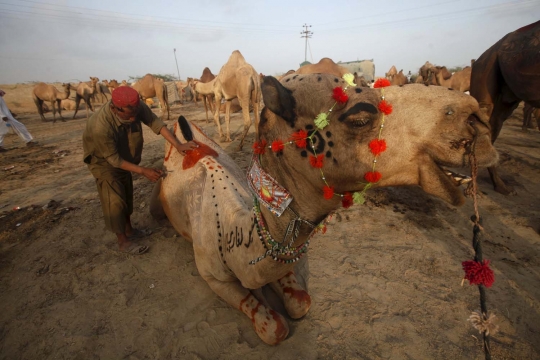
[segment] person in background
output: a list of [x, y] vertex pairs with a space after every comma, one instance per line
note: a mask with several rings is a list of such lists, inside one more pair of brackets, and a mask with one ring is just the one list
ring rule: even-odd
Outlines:
[[9, 131], [9, 125], [19, 137], [25, 142], [27, 146], [32, 146], [37, 145], [37, 142], [33, 140], [32, 136], [27, 129], [24, 124], [16, 120], [14, 114], [11, 113], [7, 106], [3, 97], [6, 93], [2, 90], [0, 90], [0, 117], [3, 121], [0, 121], [0, 152], [4, 152], [8, 150], [3, 147], [4, 137]]
[[139, 166], [143, 148], [143, 133], [142, 124], [146, 124], [155, 134], [161, 134], [180, 154], [198, 147], [194, 142], [181, 143], [159, 118], [140, 100], [137, 91], [130, 87], [124, 85], [113, 90], [111, 99], [88, 119], [83, 135], [84, 160], [95, 179], [104, 217], [106, 228], [116, 234], [120, 252], [138, 255], [145, 253], [149, 247], [136, 244], [135, 239], [146, 235], [143, 231], [133, 228], [130, 219], [133, 209], [133, 189], [132, 172], [145, 176], [152, 182], [156, 182], [162, 175], [161, 170]]

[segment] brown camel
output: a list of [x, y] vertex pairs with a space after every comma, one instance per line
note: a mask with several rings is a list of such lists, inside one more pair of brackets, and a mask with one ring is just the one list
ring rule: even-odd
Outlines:
[[[33, 89], [32, 94], [33, 99], [38, 111], [42, 121], [46, 121], [44, 116], [43, 109], [44, 101], [47, 101], [51, 103], [53, 115], [53, 123], [56, 122], [56, 108], [58, 111], [59, 116], [62, 121], [65, 121], [61, 115], [61, 101], [69, 98], [70, 93], [72, 86], [68, 83], [63, 83], [62, 85], [64, 92], [58, 91], [54, 86], [46, 84], [42, 82], [36, 85]], [[57, 106], [55, 108], [55, 102]]]
[[403, 74], [403, 69], [398, 72], [395, 66], [392, 66], [390, 70], [385, 74], [385, 77], [389, 80], [392, 85], [403, 85], [408, 83], [408, 81], [407, 77]]
[[216, 81], [215, 78], [205, 84], [201, 81], [197, 81], [193, 80], [191, 83], [191, 87], [194, 93], [193, 96], [195, 103], [197, 103], [197, 97], [201, 96], [205, 109], [206, 115], [206, 122], [209, 123], [208, 112], [208, 106], [212, 114], [213, 114], [215, 110], [213, 105], [214, 95], [214, 86]]
[[[214, 120], [217, 126], [221, 141], [232, 141], [230, 135], [230, 104], [232, 99], [238, 98], [242, 110], [244, 122], [244, 130], [240, 139], [239, 150], [242, 149], [244, 140], [251, 125], [251, 119], [249, 114], [250, 102], [253, 106], [255, 117], [255, 128], [258, 132], [259, 116], [259, 103], [261, 95], [260, 88], [259, 75], [251, 65], [247, 63], [241, 53], [236, 49], [228, 59], [227, 63], [223, 66], [215, 79], [214, 88], [215, 101], [214, 116]], [[226, 100], [227, 104], [225, 115], [226, 133], [226, 137], [222, 131], [220, 121], [220, 105], [222, 97]]]
[[145, 76], [134, 84], [132, 86], [139, 94], [143, 100], [149, 98], [158, 97], [159, 103], [162, 113], [162, 118], [165, 118], [165, 111], [167, 115], [167, 120], [170, 119], [170, 109], [168, 101], [168, 94], [166, 86], [163, 81], [155, 77], [150, 74], [146, 74]]
[[[181, 141], [194, 140], [200, 147], [186, 155], [172, 151], [166, 144], [164, 165], [168, 175], [158, 182], [152, 195], [151, 212], [156, 217], [166, 216], [178, 232], [193, 245], [198, 272], [216, 294], [249, 317], [258, 336], [268, 344], [278, 344], [287, 337], [289, 330], [285, 317], [272, 309], [265, 300], [251, 292], [269, 283], [284, 302], [284, 308], [292, 319], [302, 318], [310, 308], [311, 298], [297, 281], [294, 272], [296, 261], [307, 249], [312, 236], [324, 230], [325, 218], [342, 204], [350, 206], [352, 193], [363, 190], [365, 183], [364, 176], [373, 169], [373, 155], [368, 144], [377, 137], [384, 121], [383, 136], [387, 145], [386, 151], [379, 156], [376, 169], [383, 176], [373, 187], [413, 185], [454, 205], [463, 204], [464, 198], [462, 191], [440, 166], [468, 167], [468, 155], [473, 143], [479, 166], [490, 166], [498, 160], [498, 154], [491, 144], [487, 118], [473, 97], [443, 88], [412, 85], [405, 87], [391, 86], [383, 90], [354, 87], [347, 89], [348, 100], [342, 105], [333, 106], [332, 92], [336, 86], [346, 87], [344, 81], [333, 75], [324, 74], [294, 75], [279, 80], [267, 75], [262, 85], [265, 107], [262, 111], [259, 129], [258, 155], [254, 158], [247, 177], [221, 147], [208, 138], [198, 127], [181, 116], [173, 131]], [[317, 132], [314, 120], [321, 112], [329, 114], [329, 125]], [[393, 113], [384, 117], [378, 109], [382, 97], [393, 106]], [[285, 143], [296, 138], [291, 144], [269, 150], [270, 144]], [[309, 133], [313, 140], [301, 145]], [[326, 186], [334, 191], [323, 191]]]
[[[518, 105], [520, 101], [524, 101], [534, 107], [540, 107], [540, 40], [540, 20], [508, 34], [501, 39], [482, 54], [474, 63], [472, 67], [470, 94], [478, 101], [481, 107], [485, 109], [490, 117], [491, 137], [493, 142], [497, 139], [504, 122]], [[498, 174], [495, 167], [490, 167], [489, 172], [496, 191], [506, 195], [514, 192], [512, 188], [504, 183]]]
[[441, 67], [437, 66], [435, 72], [435, 76], [437, 81], [437, 85], [442, 86], [453, 89], [458, 91], [465, 92], [470, 90], [470, 81], [472, 68], [468, 66], [462, 70], [458, 71], [453, 74], [450, 73], [445, 66]]
[[73, 116], [73, 120], [74, 119], [78, 111], [81, 99], [85, 101], [86, 107], [86, 111], [87, 119], [89, 118], [89, 114], [88, 109], [89, 109], [93, 112], [94, 110], [91, 103], [91, 98], [94, 94], [96, 92], [96, 88], [99, 80], [97, 77], [90, 77], [91, 81], [89, 82], [80, 82], [77, 86], [76, 90], [75, 107], [75, 111]]
[[[346, 74], [350, 71], [344, 67], [337, 64], [330, 58], [323, 58], [316, 64], [311, 64], [300, 67], [299, 69], [295, 71], [295, 74], [311, 74], [320, 73], [331, 74], [340, 77]], [[354, 73], [354, 82], [358, 85], [358, 77], [357, 73]]]
[[435, 71], [436, 67], [428, 61], [426, 61], [426, 62], [419, 70], [419, 74], [421, 77], [425, 85], [437, 85], [437, 80], [435, 76]]
[[540, 130], [540, 108], [536, 108], [527, 103], [524, 104], [523, 113], [523, 123], [522, 130], [527, 132], [529, 128], [535, 128], [532, 124], [532, 116], [536, 119], [538, 130]]

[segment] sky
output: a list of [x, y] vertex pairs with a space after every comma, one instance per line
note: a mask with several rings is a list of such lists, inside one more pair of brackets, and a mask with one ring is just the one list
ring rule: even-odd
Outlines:
[[[88, 81], [90, 76], [121, 81], [148, 73], [173, 75], [182, 79], [200, 76], [206, 66], [216, 75], [234, 50], [239, 50], [258, 73], [275, 76], [297, 67], [306, 59], [314, 63], [325, 57], [344, 62], [373, 58], [376, 68], [376, 76], [384, 76], [391, 66], [415, 73], [426, 61], [447, 67], [466, 66], [506, 34], [540, 19], [540, 0], [451, 0], [367, 1], [361, 0], [321, 1], [197, 0], [193, 1], [169, 0], [140, 1], [126, 0], [0, 0], [0, 83], [7, 84], [37, 81], [50, 82], [69, 82]], [[312, 34], [307, 43], [301, 34], [305, 23]]]

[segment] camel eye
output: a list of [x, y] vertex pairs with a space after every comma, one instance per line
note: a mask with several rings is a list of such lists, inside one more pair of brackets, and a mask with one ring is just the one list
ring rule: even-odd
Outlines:
[[454, 113], [454, 111], [450, 110], [449, 109], [446, 113], [446, 115], [453, 115]]

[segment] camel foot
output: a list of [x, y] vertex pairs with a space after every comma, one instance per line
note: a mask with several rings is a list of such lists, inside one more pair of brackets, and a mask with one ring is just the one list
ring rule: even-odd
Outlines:
[[302, 287], [298, 282], [294, 272], [290, 272], [275, 283], [271, 283], [272, 288], [280, 294], [281, 294], [285, 308], [290, 317], [294, 319], [299, 319], [306, 315], [311, 306], [311, 297]]
[[494, 185], [494, 190], [499, 193], [506, 196], [511, 195], [517, 195], [517, 193], [512, 186], [506, 185], [504, 184]]
[[287, 336], [289, 332], [289, 327], [284, 317], [275, 311], [259, 303], [251, 293], [242, 305], [240, 309], [242, 311], [251, 318], [255, 331], [262, 341], [270, 345], [276, 345], [283, 341]]

